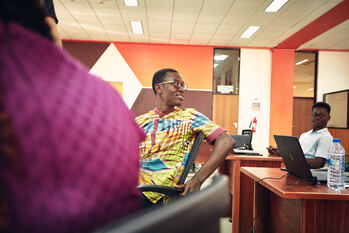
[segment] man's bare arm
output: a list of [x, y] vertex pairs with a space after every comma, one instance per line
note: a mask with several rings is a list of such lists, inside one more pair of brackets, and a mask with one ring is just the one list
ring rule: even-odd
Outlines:
[[61, 48], [62, 48], [62, 42], [59, 36], [57, 28], [55, 19], [54, 18], [50, 16], [46, 16], [45, 19], [49, 26], [51, 31], [51, 34], [54, 40], [55, 44]]
[[200, 188], [202, 184], [217, 168], [221, 164], [232, 149], [235, 142], [230, 135], [225, 132], [219, 135], [216, 139], [210, 155], [208, 159], [201, 169], [196, 173], [194, 177], [183, 185], [184, 189], [183, 195], [186, 195], [188, 193]]
[[311, 166], [309, 167], [315, 169], [323, 167], [326, 162], [326, 159], [320, 157], [317, 157], [313, 158], [308, 158], [306, 159], [307, 163]]

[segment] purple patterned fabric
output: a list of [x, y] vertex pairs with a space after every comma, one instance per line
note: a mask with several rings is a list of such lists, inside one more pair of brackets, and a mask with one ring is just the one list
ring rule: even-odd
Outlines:
[[14, 169], [1, 169], [0, 173], [10, 198], [9, 203], [12, 224], [16, 233], [29, 232], [61, 232], [87, 232], [136, 211], [140, 206], [139, 193], [136, 189], [138, 182], [139, 160], [139, 142], [144, 139], [144, 135], [135, 122], [134, 117], [115, 90], [104, 81], [89, 74], [87, 70], [52, 43], [16, 24], [11, 24], [6, 27], [0, 21], [0, 82], [6, 109], [13, 119], [13, 127], [20, 144], [20, 160]]

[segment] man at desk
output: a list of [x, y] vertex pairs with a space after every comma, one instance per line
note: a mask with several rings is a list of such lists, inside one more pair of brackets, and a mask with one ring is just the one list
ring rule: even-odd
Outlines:
[[[200, 188], [202, 184], [215, 170], [233, 148], [234, 141], [225, 130], [194, 109], [183, 109], [179, 108], [184, 100], [184, 91], [187, 87], [179, 73], [175, 70], [171, 69], [163, 69], [156, 72], [153, 77], [152, 86], [155, 96], [155, 108], [147, 113], [136, 118], [136, 121], [146, 134], [145, 140], [140, 143], [140, 157], [141, 165], [139, 179], [140, 184], [151, 184], [175, 187], [184, 188], [183, 195]], [[194, 177], [181, 186], [177, 185], [184, 168], [184, 166], [190, 151], [197, 132], [202, 132], [209, 143], [215, 143], [209, 158], [202, 168], [198, 171]], [[143, 207], [150, 206], [162, 201], [163, 195], [151, 192], [144, 192], [142, 197]]]
[[[312, 107], [312, 117], [313, 129], [309, 131], [304, 133], [300, 136], [299, 141], [305, 156], [310, 168], [320, 168], [324, 166], [328, 158], [328, 150], [331, 144], [333, 139], [330, 133], [327, 128], [327, 124], [331, 117], [330, 114], [331, 109], [329, 104], [322, 102], [316, 102]], [[269, 146], [267, 151], [271, 154], [276, 155], [280, 155], [279, 149]]]

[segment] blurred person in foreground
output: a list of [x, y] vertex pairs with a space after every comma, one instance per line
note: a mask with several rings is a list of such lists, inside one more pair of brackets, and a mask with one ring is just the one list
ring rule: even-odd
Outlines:
[[88, 70], [55, 45], [45, 18], [45, 14], [37, 0], [12, 0], [0, 2], [0, 232], [29, 233], [43, 232], [58, 233], [78, 232], [86, 233], [137, 211], [140, 207], [140, 195], [136, 188], [138, 184], [139, 162], [139, 144], [145, 136], [134, 120], [134, 116], [128, 109], [117, 92], [108, 84], [102, 80], [89, 74]]
[[[330, 114], [331, 108], [329, 104], [322, 102], [316, 102], [312, 107], [312, 117], [313, 129], [310, 130], [304, 133], [300, 136], [299, 141], [307, 161], [309, 167], [314, 169], [323, 167], [326, 163], [328, 158], [328, 151], [333, 139], [330, 133], [327, 128], [327, 123], [331, 118]], [[270, 154], [275, 155], [280, 155], [280, 151], [275, 147], [269, 146], [267, 149]]]
[[[225, 130], [210, 120], [201, 113], [192, 108], [182, 109], [180, 107], [184, 99], [184, 91], [187, 87], [179, 73], [173, 69], [163, 69], [156, 72], [153, 77], [152, 86], [155, 96], [155, 108], [147, 113], [137, 117], [136, 120], [146, 134], [146, 139], [140, 143], [141, 168], [139, 180], [140, 184], [151, 184], [175, 187], [184, 188], [183, 196], [192, 191], [199, 189], [204, 181], [209, 177], [222, 162], [232, 149], [235, 142]], [[197, 132], [202, 132], [209, 143], [214, 144], [210, 157], [194, 177], [181, 186], [177, 184], [181, 176], [184, 169], [185, 163], [190, 152]], [[151, 192], [143, 192], [142, 197], [142, 204], [143, 208], [160, 204], [167, 200], [167, 197], [162, 194]]]

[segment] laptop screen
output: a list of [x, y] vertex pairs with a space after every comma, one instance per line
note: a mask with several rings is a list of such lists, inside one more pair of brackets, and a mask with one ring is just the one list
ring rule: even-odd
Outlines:
[[303, 152], [297, 137], [291, 136], [278, 135], [274, 135], [274, 138], [276, 142], [284, 163], [286, 168], [289, 173], [303, 179], [311, 179], [312, 175], [307, 163]]

